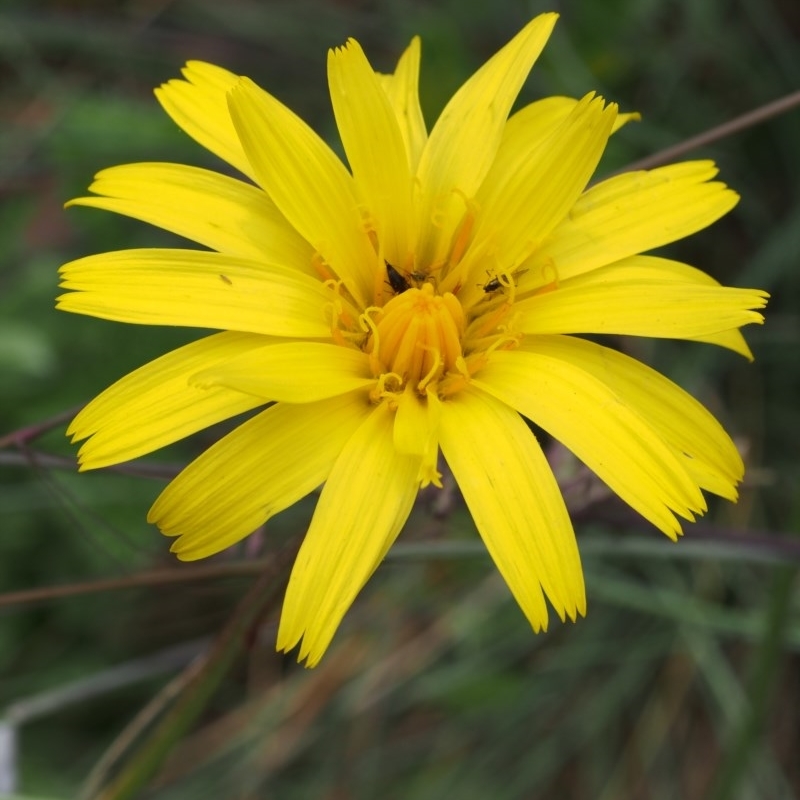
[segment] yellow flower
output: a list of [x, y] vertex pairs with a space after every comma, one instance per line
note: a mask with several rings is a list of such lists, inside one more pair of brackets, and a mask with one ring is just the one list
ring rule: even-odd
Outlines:
[[690, 520], [707, 509], [701, 489], [734, 500], [744, 466], [732, 442], [710, 413], [673, 383], [634, 359], [572, 334], [622, 334], [708, 341], [751, 357], [738, 327], [762, 321], [765, 292], [724, 287], [688, 264], [639, 254], [702, 229], [734, 207], [738, 195], [716, 181], [714, 164], [702, 160], [616, 176], [586, 189], [610, 135], [630, 117], [591, 93], [580, 100], [549, 97], [508, 116], [521, 86], [553, 29], [556, 14], [536, 17], [457, 91], [428, 135], [418, 100], [419, 40], [414, 39], [391, 76], [375, 73], [355, 40], [328, 54], [328, 77], [333, 109], [350, 170], [303, 121], [253, 81], [196, 61], [156, 93], [166, 111], [184, 131], [249, 178], [249, 182], [181, 164], [143, 163], [103, 170], [90, 188], [94, 195], [72, 201], [138, 218], [194, 240], [209, 250], [159, 249], [128, 250], [86, 257], [65, 265], [59, 309], [127, 322], [209, 328], [222, 331], [167, 354], [126, 376], [91, 402], [70, 426], [85, 470], [140, 456], [236, 414], [267, 405], [189, 465], [159, 496], [148, 517], [170, 536], [179, 559], [199, 559], [224, 549], [324, 483], [314, 516], [291, 574], [278, 633], [278, 649], [294, 648], [310, 667], [319, 661], [347, 610], [402, 529], [421, 485], [440, 485], [439, 450], [455, 477], [487, 548], [534, 630], [547, 628], [546, 597], [562, 620], [585, 614], [585, 590], [575, 537], [556, 481], [524, 415], [565, 444], [627, 503], [674, 540], [681, 531], [677, 516]]

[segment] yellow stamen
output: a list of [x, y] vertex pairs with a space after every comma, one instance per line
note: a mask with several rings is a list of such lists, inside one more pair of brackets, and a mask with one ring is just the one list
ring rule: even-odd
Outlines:
[[[379, 376], [376, 384], [370, 392], [370, 400], [376, 404], [383, 400], [388, 400], [391, 410], [396, 410], [396, 401], [392, 401], [402, 389], [403, 384], [401, 375], [391, 372], [385, 372], [379, 375]], [[396, 388], [386, 388], [390, 384], [394, 384]]]
[[334, 281], [338, 278], [336, 275], [331, 269], [320, 253], [315, 252], [312, 257], [311, 263], [313, 268], [323, 282]]
[[497, 308], [474, 319], [467, 330], [466, 335], [472, 342], [494, 334], [508, 316], [513, 308], [512, 304], [505, 299]]

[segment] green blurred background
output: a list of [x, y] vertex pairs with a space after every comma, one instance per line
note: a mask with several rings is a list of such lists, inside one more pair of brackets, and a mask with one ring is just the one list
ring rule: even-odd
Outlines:
[[[24, 798], [88, 796], [113, 775], [137, 774], [130, 792], [153, 798], [653, 798], [800, 798], [800, 596], [795, 574], [800, 558], [800, 428], [798, 424], [800, 316], [800, 111], [796, 110], [691, 154], [714, 159], [743, 200], [729, 217], [668, 251], [732, 285], [764, 288], [772, 294], [765, 327], [745, 330], [756, 363], [703, 345], [638, 341], [620, 344], [693, 392], [721, 418], [744, 452], [749, 467], [738, 505], [719, 504], [675, 546], [609, 500], [571, 493], [590, 597], [588, 619], [534, 637], [481, 548], [468, 516], [455, 498], [424, 498], [397, 548], [351, 612], [321, 667], [311, 673], [274, 654], [274, 612], [246, 630], [239, 651], [224, 642], [213, 651], [218, 674], [198, 689], [184, 670], [231, 618], [254, 578], [236, 572], [248, 559], [267, 557], [308, 522], [314, 498], [278, 518], [268, 532], [211, 561], [208, 577], [0, 606], [0, 785]], [[423, 36], [422, 102], [429, 127], [454, 89], [534, 14], [557, 9], [562, 17], [520, 100], [596, 90], [644, 118], [615, 137], [601, 166], [602, 175], [800, 88], [800, 4], [795, 0], [580, 0], [564, 3], [369, 0], [130, 0], [126, 2], [0, 0], [0, 437], [70, 412], [136, 365], [196, 337], [196, 332], [122, 325], [54, 312], [58, 265], [74, 257], [115, 248], [182, 245], [176, 237], [101, 211], [61, 208], [105, 166], [138, 161], [174, 161], [223, 168], [178, 130], [154, 100], [151, 88], [177, 75], [186, 59], [205, 59], [254, 78], [335, 143], [325, 79], [326, 48], [357, 37], [376, 68], [388, 72], [414, 33]], [[176, 569], [165, 540], [145, 522], [145, 512], [169, 473], [220, 434], [215, 430], [149, 458], [142, 474], [75, 473], [62, 421], [0, 450], [0, 593]], [[154, 710], [151, 725], [129, 726], [148, 702]], [[163, 727], [176, 697], [183, 724]], [[148, 767], [136, 755], [149, 745], [156, 756]]]

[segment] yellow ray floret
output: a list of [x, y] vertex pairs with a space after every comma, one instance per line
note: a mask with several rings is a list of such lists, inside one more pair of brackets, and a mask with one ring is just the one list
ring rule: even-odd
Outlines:
[[427, 131], [420, 105], [418, 88], [421, 52], [421, 43], [419, 37], [414, 37], [408, 47], [399, 60], [395, 72], [390, 75], [379, 75], [384, 90], [393, 109], [405, 146], [411, 173], [415, 174], [423, 150], [427, 139]]
[[118, 321], [145, 324], [176, 325], [224, 329], [291, 337], [328, 337], [330, 333], [330, 307], [335, 298], [330, 289], [320, 282], [289, 267], [199, 251], [145, 249], [115, 252], [83, 258], [61, 267], [62, 288], [72, 291], [58, 298], [58, 308]]
[[395, 452], [392, 437], [392, 415], [385, 403], [378, 406], [347, 442], [332, 469], [319, 500], [315, 514], [292, 571], [278, 632], [278, 649], [289, 650], [302, 640], [299, 657], [312, 666], [318, 662], [350, 604], [384, 557], [408, 517], [418, 488], [419, 458]]
[[250, 184], [207, 170], [178, 164], [158, 163], [140, 163], [109, 168], [98, 173], [89, 189], [98, 196], [78, 198], [67, 204], [95, 207], [136, 218], [178, 234], [214, 250], [231, 255], [294, 266], [299, 270], [312, 274], [312, 248], [284, 218], [266, 194]]
[[482, 211], [477, 222], [473, 241], [450, 282], [463, 280], [466, 292], [464, 301], [469, 303], [476, 293], [477, 281], [487, 268], [495, 270], [516, 270], [530, 254], [568, 212], [584, 189], [599, 160], [607, 142], [616, 113], [616, 105], [606, 106], [602, 99], [587, 95], [540, 146], [529, 153], [523, 165], [515, 164], [513, 171], [492, 167], [478, 195], [477, 202]]
[[156, 97], [164, 109], [180, 128], [203, 146], [249, 177], [255, 176], [227, 110], [227, 92], [240, 80], [238, 76], [220, 67], [199, 61], [188, 61], [182, 72], [185, 80], [173, 79], [155, 90]]
[[517, 414], [505, 404], [479, 392], [465, 391], [442, 405], [440, 447], [460, 487], [477, 527], [492, 557], [534, 630], [547, 629], [547, 611], [542, 595], [542, 589], [563, 621], [566, 615], [573, 620], [585, 613], [585, 592], [577, 545], [559, 487], [536, 440]]
[[[609, 387], [622, 403], [633, 410], [648, 423], [683, 461], [684, 466], [688, 471], [701, 470], [703, 475], [716, 475], [714, 486], [704, 486], [715, 493], [735, 499], [735, 486], [743, 477], [744, 465], [735, 445], [719, 423], [700, 403], [679, 387], [657, 372], [638, 361], [617, 351], [573, 336], [530, 337], [521, 347], [523, 351], [541, 354], [560, 359], [586, 371]], [[697, 484], [703, 485], [702, 480], [696, 479]]]
[[269, 400], [292, 403], [309, 403], [374, 385], [375, 379], [370, 373], [368, 356], [360, 350], [328, 343], [303, 341], [288, 343], [271, 343], [259, 348], [250, 349], [193, 375], [189, 382], [201, 388], [221, 386]]
[[200, 369], [209, 369], [253, 348], [263, 348], [269, 338], [261, 335], [232, 332], [223, 332], [192, 343], [169, 353], [132, 372], [107, 389], [92, 401], [74, 418], [67, 431], [73, 441], [87, 439], [79, 453], [80, 469], [93, 469], [133, 459], [176, 441], [230, 417], [249, 410], [265, 402], [261, 398], [219, 386], [212, 390], [199, 388], [189, 380]]
[[763, 316], [755, 310], [765, 307], [768, 295], [760, 290], [678, 283], [670, 280], [633, 280], [610, 278], [606, 280], [569, 282], [554, 292], [546, 292], [519, 302], [517, 323], [521, 331], [530, 334], [572, 333], [619, 334], [665, 338], [688, 338], [705, 336], [749, 324], [763, 322]]
[[[707, 509], [704, 498], [678, 457], [647, 420], [613, 391], [613, 386], [602, 381], [570, 360], [562, 359], [543, 349], [495, 353], [473, 382], [477, 386], [531, 419], [567, 446], [621, 497], [646, 518], [672, 538], [676, 538], [680, 530], [675, 514], [690, 520]], [[529, 391], [531, 386], [537, 386], [537, 392]]]
[[343, 281], [354, 298], [363, 306], [371, 294], [373, 274], [378, 262], [369, 240], [354, 181], [341, 162], [324, 141], [289, 109], [247, 79], [242, 79], [228, 94], [230, 112], [259, 182], [294, 228], [310, 243]]
[[503, 134], [507, 116], [527, 75], [548, 39], [557, 18], [556, 14], [541, 14], [534, 19], [465, 83], [447, 104], [432, 130], [422, 154], [417, 172], [421, 193], [418, 209], [420, 240], [418, 244], [420, 257], [432, 264], [441, 260], [464, 210], [463, 199], [474, 195], [489, 170]]
[[210, 448], [179, 474], [160, 495], [148, 514], [148, 520], [158, 525], [166, 535], [179, 537], [171, 548], [181, 560], [195, 560], [218, 552], [245, 537], [275, 514], [295, 503], [325, 481], [342, 448], [371, 409], [362, 394], [350, 394], [318, 402], [300, 405], [282, 404], [273, 406], [237, 428]]
[[[328, 60], [328, 77], [334, 113], [349, 165], [362, 197], [370, 211], [369, 223], [381, 243], [384, 257], [395, 264], [402, 263], [411, 247], [412, 179], [404, 140], [394, 112], [377, 76], [357, 42], [350, 40], [344, 47], [331, 51]], [[357, 105], [349, 101], [356, 95], [362, 100]]]
[[653, 249], [677, 240], [708, 226], [733, 208], [738, 201], [738, 195], [720, 182], [709, 182], [718, 172], [710, 160], [670, 165], [646, 172], [625, 173], [602, 182], [584, 193], [525, 266], [534, 273], [545, 265], [555, 264], [562, 281], [637, 253]]

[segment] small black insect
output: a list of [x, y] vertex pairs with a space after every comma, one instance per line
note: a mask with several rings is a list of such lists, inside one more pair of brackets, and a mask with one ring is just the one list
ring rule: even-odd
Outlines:
[[511, 273], [498, 275], [490, 279], [487, 283], [482, 286], [483, 290], [486, 294], [490, 294], [504, 288], [508, 288], [511, 282], [516, 286], [516, 278], [521, 275], [527, 272], [527, 268], [518, 268]]
[[410, 285], [407, 279], [387, 261], [385, 261], [387, 272], [388, 282], [394, 292], [397, 294], [404, 292], [410, 288]]
[[484, 292], [488, 294], [496, 291], [502, 288], [502, 284], [499, 277], [494, 277], [486, 283], [483, 287]]

